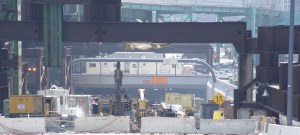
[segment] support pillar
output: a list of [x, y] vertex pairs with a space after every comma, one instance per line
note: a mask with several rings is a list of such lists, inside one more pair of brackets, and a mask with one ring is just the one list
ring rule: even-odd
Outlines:
[[221, 44], [216, 44], [216, 56], [215, 63], [220, 63], [220, 52]]
[[[252, 61], [253, 59], [251, 54], [240, 54], [239, 57], [239, 69], [238, 84], [238, 88], [242, 88], [246, 86], [253, 78], [253, 63]], [[247, 92], [246, 100], [247, 102], [251, 102], [252, 100], [252, 90], [250, 89], [248, 89]]]
[[7, 49], [3, 49], [2, 47], [4, 43], [5, 42], [0, 41], [0, 113], [3, 113], [3, 105], [2, 101], [5, 99], [8, 99], [9, 95], [8, 90], [8, 85], [7, 74], [7, 70], [3, 65], [3, 61], [8, 59]]
[[[215, 63], [220, 63], [220, 51], [222, 44], [217, 43], [216, 46], [216, 56]], [[222, 19], [219, 14], [218, 16], [217, 14], [216, 21], [216, 22], [220, 22]]]
[[22, 92], [21, 88], [22, 86], [22, 69], [21, 71], [22, 67], [22, 44], [20, 44], [16, 41], [15, 40], [14, 47], [14, 58], [12, 59], [19, 61], [17, 62], [18, 64], [18, 68], [13, 70], [17, 73], [16, 74], [14, 77], [14, 83], [13, 94], [16, 95], [21, 94]]
[[33, 58], [35, 59], [34, 62], [34, 66], [36, 67], [36, 71], [35, 74], [37, 75], [34, 75], [34, 79], [36, 83], [35, 84], [33, 87], [34, 87], [34, 91], [32, 92], [36, 93], [39, 89], [40, 91], [40, 79], [41, 73], [40, 75], [41, 71], [40, 73], [41, 70], [39, 58], [40, 58], [42, 54], [41, 53], [42, 49], [38, 48], [40, 49], [36, 49], [36, 51], [40, 52], [37, 54], [39, 54], [37, 58]]
[[40, 82], [39, 80], [40, 84], [40, 90], [44, 90], [46, 89], [48, 85], [47, 72], [47, 68], [44, 64], [44, 51], [42, 48], [40, 58], [40, 65], [39, 63], [40, 67]]
[[158, 21], [159, 17], [158, 11], [157, 10], [156, 13], [155, 17], [156, 21], [154, 22], [158, 23], [159, 19]]
[[27, 80], [28, 70], [29, 66], [28, 68], [28, 63], [24, 63], [22, 66], [22, 86], [21, 91], [22, 95], [26, 95], [27, 87]]
[[252, 8], [252, 11], [251, 14], [252, 12], [251, 17], [251, 24], [250, 22], [251, 26], [252, 36], [253, 38], [256, 37], [257, 37], [256, 26], [256, 8]]
[[207, 62], [209, 65], [213, 67], [213, 57], [212, 59], [213, 52], [213, 48], [210, 47], [207, 53]]
[[71, 87], [71, 77], [72, 65], [71, 61], [72, 63], [71, 48], [72, 47], [65, 47], [65, 56], [64, 69], [65, 79], [65, 83], [64, 88], [70, 91]]
[[[249, 102], [253, 101], [252, 100], [252, 89], [247, 89], [246, 92], [244, 92], [242, 91], [252, 80], [253, 78], [253, 66], [252, 59], [253, 59], [251, 54], [240, 54], [238, 59], [239, 65], [238, 69], [239, 74], [238, 79], [238, 89], [235, 89], [234, 92], [234, 117], [236, 120], [237, 116], [237, 111], [240, 107], [240, 103], [244, 101]], [[246, 94], [241, 94], [244, 93]]]
[[[16, 67], [10, 68], [8, 72], [10, 85], [9, 92], [10, 94], [17, 95], [21, 93], [21, 86], [22, 78], [21, 74], [22, 74], [20, 69], [22, 68], [21, 49], [21, 44], [19, 45], [17, 41], [13, 41], [9, 42], [6, 43], [8, 43], [7, 46], [11, 49], [8, 49], [10, 55], [8, 56], [11, 61], [17, 61], [18, 63], [18, 65]], [[18, 17], [17, 12], [18, 14], [17, 1], [19, 0], [8, 0], [10, 1], [6, 1], [5, 6], [3, 6], [3, 9], [0, 16], [0, 20], [17, 21]]]
[[44, 23], [44, 41], [45, 65], [48, 67], [58, 67], [62, 66], [62, 49], [63, 51], [62, 43], [62, 16], [63, 18], [62, 5], [60, 4], [44, 4], [43, 9], [44, 19], [43, 17]]
[[158, 11], [152, 11], [152, 22], [158, 23], [157, 22], [157, 17], [156, 12]]
[[18, 43], [13, 41], [11, 42], [7, 42], [6, 46], [8, 50], [8, 60], [13, 61], [17, 61], [17, 67], [11, 68], [8, 71], [9, 81], [9, 91], [10, 95], [18, 95], [22, 93], [22, 89], [21, 91], [22, 85], [22, 68], [21, 45], [18, 45]]

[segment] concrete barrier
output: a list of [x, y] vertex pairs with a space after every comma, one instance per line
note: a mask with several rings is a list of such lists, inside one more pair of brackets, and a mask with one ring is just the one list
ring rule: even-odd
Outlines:
[[297, 127], [285, 126], [273, 124], [269, 124], [268, 127], [267, 135], [299, 135], [300, 133], [300, 127]]
[[45, 118], [0, 118], [0, 134], [42, 134], [46, 132], [45, 123]]
[[193, 118], [183, 118], [165, 117], [142, 117], [141, 124], [141, 133], [174, 133], [181, 134], [190, 133], [188, 134], [196, 133], [195, 123], [195, 119]]
[[91, 132], [95, 133], [106, 132], [113, 132], [126, 133], [130, 131], [130, 128], [129, 117], [122, 116], [116, 117], [118, 116], [110, 116], [106, 117], [82, 117], [74, 120], [74, 131], [77, 132]]
[[273, 124], [277, 123], [275, 121], [275, 117], [268, 117], [260, 115], [261, 116], [253, 116], [250, 118], [256, 120], [256, 133], [263, 133], [261, 132], [265, 133], [267, 131], [268, 127], [269, 124]]
[[[221, 94], [225, 96], [226, 100], [233, 100], [234, 93], [234, 89], [237, 89], [237, 86], [231, 84], [226, 82], [219, 79], [216, 80], [218, 81], [214, 84], [215, 86], [214, 93], [220, 92]], [[213, 84], [212, 79], [209, 79], [208, 83], [207, 84], [207, 88], [208, 92], [211, 92], [212, 86]], [[210, 93], [208, 94], [209, 98], [213, 98], [209, 96], [213, 95]]]
[[247, 119], [234, 119], [226, 120], [228, 119], [222, 120], [203, 119], [201, 119], [200, 122], [200, 126], [199, 133], [202, 134], [254, 134], [255, 132], [256, 125], [256, 121], [255, 120]]

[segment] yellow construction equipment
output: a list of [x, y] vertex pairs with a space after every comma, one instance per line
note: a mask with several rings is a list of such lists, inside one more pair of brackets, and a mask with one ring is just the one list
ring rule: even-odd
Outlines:
[[195, 110], [194, 106], [195, 100], [194, 102], [195, 98], [195, 95], [193, 94], [181, 94], [177, 93], [167, 92], [165, 95], [165, 103], [168, 104], [178, 104], [182, 106], [185, 112], [185, 115], [188, 116], [194, 116], [194, 112]]
[[44, 113], [44, 100], [43, 96], [29, 95], [18, 95], [14, 96], [10, 96], [9, 99], [9, 110], [10, 114], [40, 114]]
[[213, 115], [213, 119], [216, 120], [224, 119], [224, 111], [222, 110], [215, 110]]

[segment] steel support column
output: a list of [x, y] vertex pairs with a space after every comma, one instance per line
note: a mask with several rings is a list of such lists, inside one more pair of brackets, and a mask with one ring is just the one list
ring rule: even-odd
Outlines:
[[251, 25], [252, 37], [257, 37], [256, 26], [256, 8], [252, 8], [251, 11], [251, 16], [250, 14], [251, 20], [250, 18], [251, 22], [249, 25]]
[[157, 10], [155, 13], [155, 22], [158, 23], [159, 21], [159, 12]]
[[62, 42], [62, 19], [63, 15], [62, 8], [62, 4], [44, 4], [43, 11], [44, 15], [44, 37], [45, 61], [45, 65], [48, 67], [58, 67], [62, 65], [62, 49], [63, 51]]
[[44, 63], [45, 63], [44, 60], [45, 62], [44, 55], [44, 51], [42, 48], [40, 58], [40, 65], [39, 63], [40, 69], [40, 90], [46, 90], [44, 89], [48, 88], [48, 77], [47, 75], [48, 71], [47, 73], [47, 68]]
[[21, 88], [22, 86], [22, 69], [21, 71], [22, 67], [22, 44], [17, 42], [18, 41], [15, 41], [14, 46], [14, 57], [13, 59], [18, 61], [17, 64], [18, 62], [18, 67], [19, 68], [15, 69], [15, 73], [17, 73], [16, 77], [15, 75], [14, 78], [14, 82], [13, 80], [14, 85], [13, 92], [14, 95], [22, 94], [26, 94], [26, 93], [22, 93]]
[[213, 48], [209, 48], [208, 50], [207, 57], [207, 63], [212, 66], [213, 66], [213, 55], [214, 51]]
[[[8, 45], [10, 49], [8, 49], [10, 56], [9, 54], [9, 59], [12, 61], [16, 61], [19, 63], [13, 68], [11, 67], [8, 72], [10, 80], [9, 83], [10, 83], [9, 86], [11, 86], [9, 90], [10, 91], [9, 93], [14, 95], [18, 95], [21, 93], [22, 81], [22, 71], [19, 69], [22, 69], [22, 61], [21, 44], [18, 44], [17, 40], [12, 40], [14, 41], [10, 41]], [[2, 17], [4, 18], [0, 18], [1, 21], [1, 19], [11, 21], [17, 21], [18, 17], [17, 12], [18, 14], [17, 4], [17, 0], [8, 0], [10, 1], [6, 1], [6, 11], [5, 16]]]
[[[222, 52], [220, 52], [222, 44], [218, 43], [216, 45], [216, 56], [215, 63], [220, 63], [220, 53]], [[222, 21], [221, 20], [221, 19], [220, 15], [217, 15], [216, 20], [218, 22]]]
[[[252, 59], [253, 59], [251, 54], [240, 54], [239, 57], [239, 69], [238, 84], [238, 88], [242, 88], [246, 86], [253, 78], [253, 66]], [[247, 102], [251, 102], [252, 100], [252, 91], [251, 89], [247, 89], [247, 95], [246, 100]]]
[[222, 45], [223, 44], [216, 44], [216, 56], [215, 63], [220, 63], [220, 49]]
[[293, 126], [293, 121], [292, 123], [293, 117], [292, 119], [293, 115], [293, 63], [294, 45], [294, 30], [295, 6], [295, 0], [289, 0], [291, 1], [290, 10], [290, 17], [289, 34], [289, 51], [288, 68], [288, 82], [287, 86], [288, 90], [287, 101], [287, 125], [289, 126]]
[[70, 90], [71, 88], [71, 80], [72, 64], [72, 58], [71, 51], [71, 47], [65, 47], [65, 55], [64, 70], [65, 80], [64, 84], [65, 82], [64, 87], [65, 89]]
[[151, 22], [157, 22], [157, 20], [156, 11], [152, 11], [152, 18]]
[[3, 111], [3, 106], [2, 102], [4, 99], [8, 99], [9, 94], [8, 91], [8, 86], [7, 75], [7, 71], [3, 64], [4, 60], [7, 60], [8, 58], [7, 49], [2, 49], [2, 47], [4, 43], [0, 41], [0, 113], [4, 112]]

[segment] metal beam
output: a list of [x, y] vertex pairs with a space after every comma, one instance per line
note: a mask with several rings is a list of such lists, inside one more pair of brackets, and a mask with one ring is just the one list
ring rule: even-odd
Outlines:
[[236, 22], [238, 23], [102, 23], [100, 29], [100, 41], [105, 42], [111, 42], [134, 41], [147, 41], [171, 43], [209, 43], [213, 42], [228, 43], [245, 43], [246, 23], [242, 23]]
[[[274, 26], [270, 27], [259, 27], [258, 30], [258, 47], [259, 51], [268, 52], [287, 53], [288, 53], [288, 43], [289, 31], [289, 27], [287, 26]], [[294, 33], [295, 37], [295, 43], [294, 50], [297, 54], [298, 53], [300, 52], [300, 25], [296, 26], [295, 25], [295, 29]]]
[[42, 40], [42, 33], [43, 35], [42, 28], [43, 24], [40, 22], [27, 22], [21, 21], [23, 22], [11, 21], [0, 21], [0, 38], [1, 40], [12, 41], [17, 41], [36, 40]]
[[245, 101], [246, 99], [247, 98], [243, 96], [248, 95], [246, 94], [248, 89], [249, 89], [253, 86], [256, 81], [257, 83], [257, 78], [255, 78], [248, 83], [248, 84], [243, 87], [239, 88], [239, 92], [240, 96], [239, 94], [240, 100], [241, 101]]
[[[246, 23], [242, 22], [228, 22], [206, 23], [126, 23], [122, 22], [118, 23], [110, 23], [106, 22], [100, 23], [87, 23], [65, 22], [63, 25], [63, 42], [112, 42], [135, 41], [149, 41], [167, 43], [232, 43], [240, 45], [244, 45], [246, 41], [245, 42], [246, 30]], [[6, 22], [0, 21], [0, 40], [42, 40], [42, 23], [36, 22]]]
[[48, 3], [49, 4], [58, 4], [56, 3], [65, 4], [78, 4], [83, 3], [81, 4], [86, 3], [87, 3], [91, 0], [31, 0], [31, 3], [44, 4]]
[[93, 2], [94, 3], [109, 4], [117, 4], [121, 3], [121, 0], [29, 0], [32, 2], [30, 3], [45, 4], [85, 4]]

